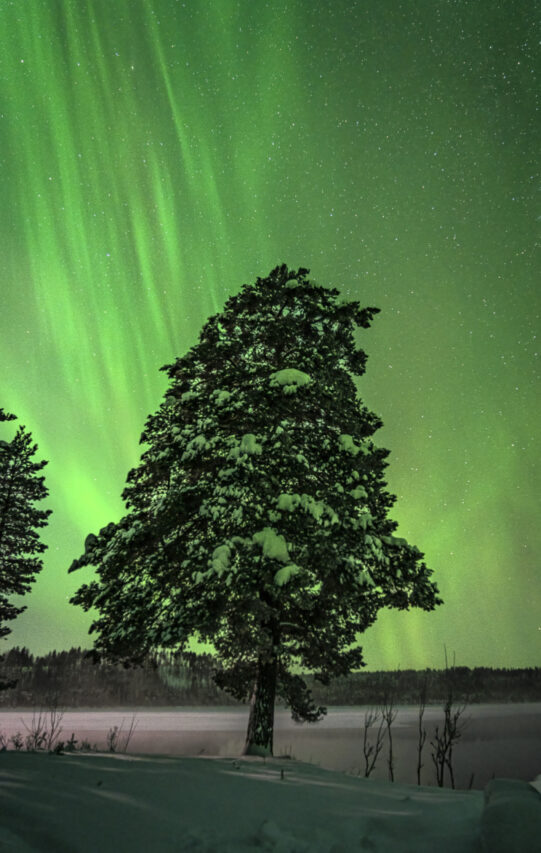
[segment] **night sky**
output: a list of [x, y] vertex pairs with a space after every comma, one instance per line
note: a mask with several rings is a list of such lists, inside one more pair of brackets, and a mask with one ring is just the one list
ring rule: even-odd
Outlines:
[[[66, 574], [88, 535], [125, 512], [120, 497], [128, 470], [137, 463], [143, 422], [159, 405], [168, 380], [158, 369], [193, 347], [208, 316], [221, 310], [228, 297], [281, 263], [310, 268], [310, 278], [382, 311], [358, 340], [370, 357], [358, 389], [365, 403], [385, 421], [375, 442], [390, 449], [388, 485], [399, 498], [392, 513], [400, 534], [424, 552], [445, 603], [433, 613], [385, 611], [362, 638], [368, 669], [444, 667], [444, 644], [459, 666], [517, 667], [541, 664], [541, 611], [539, 493], [538, 247], [539, 216], [539, 2], [504, 0], [188, 0], [4, 0], [0, 5], [0, 223], [2, 276], [0, 286], [0, 406], [15, 413], [38, 443], [52, 507], [43, 570], [3, 646], [26, 645], [34, 653], [90, 644], [90, 616], [67, 601], [91, 575], [89, 570]], [[10, 438], [17, 423], [4, 423], [1, 438]]]

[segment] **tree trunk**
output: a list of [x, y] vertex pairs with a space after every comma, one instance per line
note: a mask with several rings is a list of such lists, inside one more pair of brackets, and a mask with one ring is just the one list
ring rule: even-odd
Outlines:
[[259, 657], [257, 674], [253, 689], [250, 705], [250, 711], [245, 746], [242, 754], [249, 755], [273, 756], [273, 748], [274, 705], [275, 701], [278, 663], [275, 654], [272, 658], [264, 660]]

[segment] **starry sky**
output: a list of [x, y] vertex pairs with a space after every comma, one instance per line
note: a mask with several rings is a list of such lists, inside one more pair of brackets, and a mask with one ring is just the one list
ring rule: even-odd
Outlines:
[[[382, 311], [357, 339], [369, 355], [367, 372], [358, 385], [363, 401], [385, 421], [375, 440], [391, 450], [387, 482], [398, 498], [392, 515], [399, 523], [398, 533], [423, 550], [445, 603], [433, 613], [384, 611], [362, 639], [368, 669], [444, 667], [444, 646], [459, 666], [532, 667], [541, 664], [540, 530], [538, 517], [539, 457], [538, 279], [539, 187], [539, 3], [507, 0], [162, 0], [4, 0], [0, 5], [0, 228], [2, 271], [0, 290], [0, 406], [17, 414], [38, 443], [50, 492], [44, 568], [2, 648], [24, 644], [35, 654], [76, 645], [90, 648], [89, 617], [67, 600], [90, 575], [88, 570], [66, 575], [87, 534], [123, 515], [122, 492], [128, 470], [137, 463], [143, 422], [159, 405], [168, 380], [158, 369], [196, 344], [202, 324], [235, 292], [281, 263], [310, 268], [310, 278]], [[1, 438], [9, 438], [17, 424], [4, 423]]]

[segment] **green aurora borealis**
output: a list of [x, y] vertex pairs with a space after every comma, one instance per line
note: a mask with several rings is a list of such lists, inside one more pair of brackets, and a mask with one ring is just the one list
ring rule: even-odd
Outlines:
[[[370, 359], [359, 393], [386, 424], [374, 438], [390, 450], [388, 488], [399, 497], [393, 512], [400, 534], [423, 550], [445, 603], [433, 613], [386, 611], [362, 639], [368, 669], [444, 667], [443, 644], [459, 666], [537, 666], [541, 660], [541, 612], [538, 433], [540, 416], [536, 333], [539, 323], [538, 193], [539, 2], [504, 0], [115, 0], [1, 0], [0, 213], [2, 276], [0, 287], [0, 406], [15, 413], [38, 443], [52, 508], [42, 571], [4, 646], [25, 645], [34, 653], [92, 643], [86, 632], [91, 618], [66, 601], [89, 573], [66, 574], [88, 534], [124, 513], [120, 496], [128, 470], [137, 462], [143, 421], [160, 403], [167, 379], [158, 369], [195, 344], [202, 324], [237, 290], [280, 263], [310, 268], [310, 278], [383, 311], [359, 338]], [[1, 436], [9, 437], [17, 424], [5, 424]]]

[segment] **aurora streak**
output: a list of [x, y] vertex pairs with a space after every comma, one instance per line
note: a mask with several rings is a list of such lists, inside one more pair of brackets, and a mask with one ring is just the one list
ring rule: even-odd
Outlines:
[[537, 666], [541, 658], [541, 609], [538, 438], [540, 409], [538, 351], [539, 112], [535, 112], [540, 63], [535, 28], [541, 4], [487, 0], [361, 1], [137, 0], [30, 0], [0, 5], [0, 158], [2, 278], [0, 285], [0, 405], [19, 419], [0, 426], [4, 438], [23, 422], [39, 445], [53, 512], [43, 538], [48, 544], [42, 571], [4, 647], [26, 645], [34, 653], [89, 644], [89, 616], [67, 602], [84, 577], [66, 574], [86, 535], [121, 516], [124, 479], [139, 457], [138, 441], [147, 415], [157, 409], [167, 383], [159, 368], [188, 351], [209, 315], [220, 311], [228, 296], [281, 263], [310, 268], [310, 278], [382, 312], [359, 338], [370, 359], [358, 389], [366, 405], [385, 421], [374, 440], [391, 450], [387, 484], [398, 497], [393, 513], [401, 534], [424, 552], [445, 603], [434, 612], [384, 613], [362, 639], [368, 669], [443, 667], [443, 644], [461, 666]]

